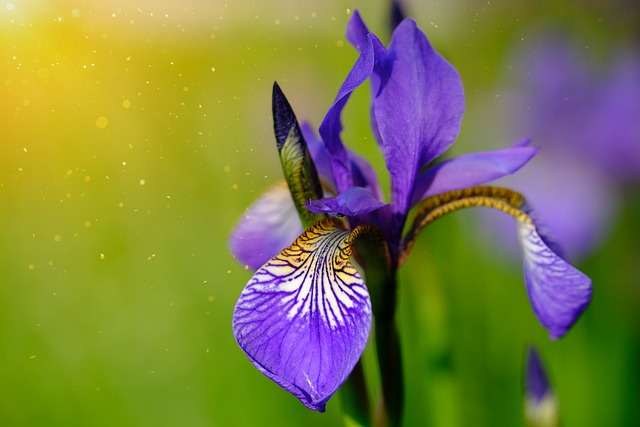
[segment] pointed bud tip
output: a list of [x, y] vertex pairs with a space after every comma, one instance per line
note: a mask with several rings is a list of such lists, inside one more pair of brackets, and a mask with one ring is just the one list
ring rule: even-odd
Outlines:
[[539, 355], [537, 351], [534, 347], [530, 347], [528, 353], [526, 380], [526, 393], [529, 398], [534, 400], [537, 402], [541, 401], [551, 391], [547, 375]]

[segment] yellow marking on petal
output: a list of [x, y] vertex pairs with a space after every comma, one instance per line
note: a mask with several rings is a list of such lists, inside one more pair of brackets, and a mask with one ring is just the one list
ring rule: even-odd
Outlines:
[[483, 186], [476, 186], [465, 189], [452, 191], [427, 198], [420, 205], [415, 217], [413, 225], [404, 240], [404, 248], [400, 256], [399, 266], [405, 261], [415, 242], [416, 237], [426, 226], [442, 216], [461, 209], [473, 207], [487, 207], [500, 210], [512, 216], [521, 223], [532, 224], [532, 219], [521, 209], [525, 201], [524, 196], [517, 192], [503, 187]]
[[[307, 314], [312, 311], [318, 312], [332, 329], [344, 323], [344, 310], [353, 307], [358, 299], [368, 297], [365, 290], [357, 289], [363, 286], [363, 282], [357, 271], [350, 261], [353, 243], [356, 238], [373, 226], [365, 226], [350, 232], [346, 230], [342, 222], [334, 218], [325, 218], [310, 227], [297, 238], [295, 242], [269, 261], [255, 274], [259, 277], [264, 274], [268, 284], [268, 277], [277, 277], [279, 281], [278, 287], [280, 291], [292, 293], [283, 301], [290, 303], [287, 314], [288, 318]], [[255, 289], [262, 289], [261, 285], [255, 284]]]

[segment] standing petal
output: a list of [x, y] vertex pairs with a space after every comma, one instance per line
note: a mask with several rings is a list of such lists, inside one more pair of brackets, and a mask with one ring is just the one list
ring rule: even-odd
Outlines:
[[341, 113], [352, 92], [369, 78], [373, 68], [374, 62], [373, 48], [370, 40], [362, 50], [359, 57], [343, 83], [337, 95], [333, 104], [325, 116], [319, 128], [319, 132], [327, 151], [331, 156], [333, 175], [336, 185], [337, 190], [340, 192], [345, 190], [354, 183], [351, 176], [349, 155], [342, 142], [340, 135], [342, 131]]
[[464, 110], [464, 95], [460, 77], [455, 69], [432, 48], [425, 36], [411, 19], [405, 19], [396, 29], [387, 53], [382, 56], [376, 51], [376, 61], [372, 78], [372, 86], [374, 90], [373, 112], [378, 134], [381, 139], [386, 164], [391, 176], [391, 202], [401, 219], [409, 210], [415, 181], [422, 168], [445, 151], [454, 141], [458, 134]]
[[238, 260], [253, 270], [257, 269], [291, 243], [303, 230], [297, 211], [286, 183], [282, 182], [270, 189], [251, 205], [247, 210], [232, 232], [229, 242], [230, 250]]
[[343, 229], [339, 220], [325, 219], [306, 230], [294, 243], [268, 262], [255, 273], [242, 292], [234, 310], [233, 329], [236, 339], [251, 361], [261, 372], [295, 396], [310, 409], [324, 412], [326, 402], [347, 378], [364, 350], [371, 324], [371, 307], [368, 292], [361, 277], [349, 261], [354, 234]]
[[557, 339], [564, 335], [587, 307], [591, 298], [591, 280], [585, 275], [556, 254], [540, 235], [532, 221], [518, 220], [518, 234], [524, 253], [524, 270], [526, 287], [533, 309], [541, 324], [549, 331], [551, 339]]

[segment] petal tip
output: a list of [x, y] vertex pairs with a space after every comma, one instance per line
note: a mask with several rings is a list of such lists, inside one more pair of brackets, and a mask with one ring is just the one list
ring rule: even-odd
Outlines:
[[520, 221], [519, 226], [521, 244], [524, 250], [524, 259], [525, 281], [530, 300], [536, 315], [541, 324], [549, 331], [550, 339], [556, 340], [564, 336], [587, 308], [591, 300], [592, 292], [592, 283], [589, 277], [567, 262], [550, 248], [538, 233], [533, 223]]

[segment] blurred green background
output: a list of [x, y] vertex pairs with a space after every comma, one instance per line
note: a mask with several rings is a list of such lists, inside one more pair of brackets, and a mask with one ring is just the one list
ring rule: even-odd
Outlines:
[[[231, 314], [236, 299], [250, 275], [228, 252], [226, 238], [248, 204], [281, 177], [271, 126], [270, 93], [273, 80], [279, 81], [299, 117], [318, 125], [357, 55], [344, 38], [345, 24], [356, 7], [382, 40], [388, 41], [388, 3], [357, 1], [270, 2], [18, 0], [0, 3], [0, 239], [0, 426], [230, 426], [341, 426], [340, 398], [332, 398], [324, 415], [312, 412], [260, 374], [237, 346], [231, 332]], [[407, 374], [405, 426], [523, 426], [523, 366], [527, 345], [536, 344], [545, 360], [558, 397], [564, 426], [636, 426], [640, 424], [640, 225], [640, 197], [631, 188], [606, 243], [578, 265], [594, 279], [594, 302], [566, 338], [551, 343], [531, 312], [519, 264], [498, 255], [491, 243], [473, 237], [474, 215], [466, 212], [441, 220], [425, 231], [401, 273], [400, 320]], [[601, 51], [638, 35], [638, 9], [633, 2], [409, 1], [405, 6], [434, 44], [459, 70], [466, 88], [467, 112], [455, 153], [507, 146], [513, 141], [486, 141], [502, 120], [473, 120], [500, 98], [494, 95], [505, 54], [532, 28], [552, 21], [580, 35]], [[345, 142], [371, 159], [383, 173], [383, 163], [368, 127], [368, 90], [358, 91], [345, 112]]]

